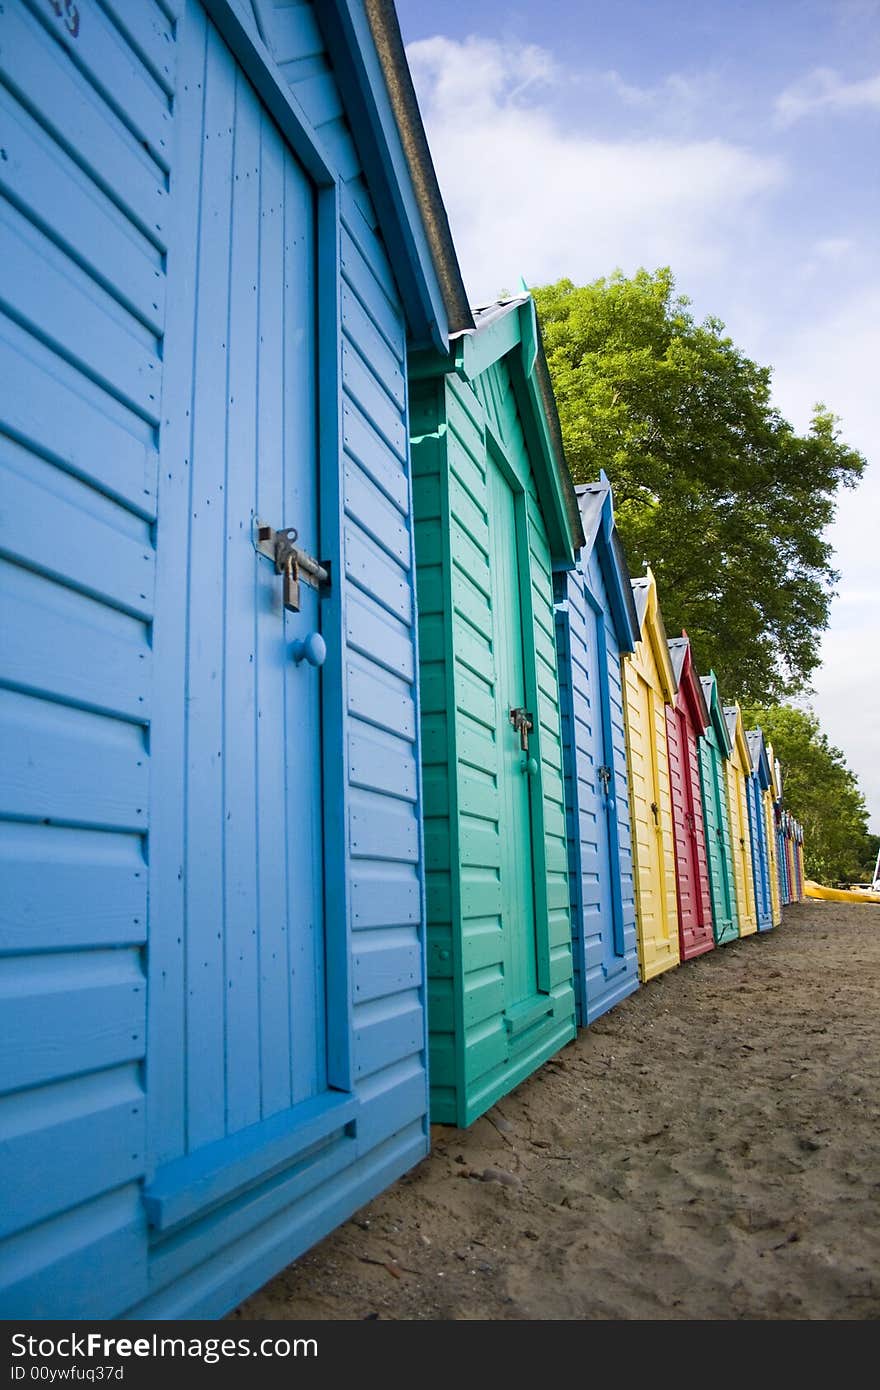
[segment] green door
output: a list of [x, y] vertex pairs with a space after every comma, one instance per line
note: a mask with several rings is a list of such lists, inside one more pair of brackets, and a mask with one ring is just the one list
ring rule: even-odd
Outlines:
[[[513, 491], [490, 452], [488, 456], [488, 477], [492, 588], [493, 630], [501, 858], [500, 869], [504, 953], [505, 1001], [509, 1024], [516, 1015], [516, 1008], [537, 997], [538, 985], [532, 834], [532, 776], [528, 767], [534, 753], [521, 750], [521, 736], [511, 721], [511, 710], [528, 708], [516, 507]], [[536, 725], [538, 711], [528, 710]], [[530, 734], [531, 744], [537, 743], [534, 733]]]

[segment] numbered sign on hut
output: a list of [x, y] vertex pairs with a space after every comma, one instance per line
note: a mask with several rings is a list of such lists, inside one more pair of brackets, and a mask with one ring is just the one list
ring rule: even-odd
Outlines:
[[604, 475], [598, 483], [576, 488], [585, 538], [576, 568], [555, 574], [557, 648], [559, 661], [575, 980], [579, 1023], [587, 1024], [639, 987], [638, 958], [635, 921], [635, 895], [624, 727], [621, 653], [632, 652], [636, 640], [637, 620], [628, 570], [614, 522], [611, 487]]
[[3, 627], [0, 773], [1, 1085], [4, 1094], [2, 1305], [7, 1318], [200, 1318], [224, 1313], [428, 1151], [413, 540], [406, 395], [406, 340], [445, 351], [448, 331], [470, 323], [449, 247], [430, 249], [419, 199], [442, 213], [416, 113], [408, 106], [397, 121], [391, 94], [409, 79], [392, 7], [333, 0], [287, 6], [241, 0], [131, 0], [61, 6], [11, 0], [0, 8], [0, 63], [4, 84], [0, 354]]
[[656, 582], [649, 568], [645, 577], [632, 580], [639, 634], [633, 654], [624, 658], [624, 707], [636, 890], [637, 928], [641, 979], [647, 980], [680, 962], [673, 820], [667, 739], [666, 706], [674, 704], [677, 690], [658, 602]]
[[756, 729], [745, 732], [750, 758], [750, 775], [747, 782], [747, 792], [757, 924], [760, 931], [770, 930], [774, 924], [771, 891], [771, 871], [764, 798], [770, 786], [770, 771], [762, 730]]
[[567, 848], [553, 604], [552, 567], [571, 566], [584, 537], [564, 455], [532, 297], [522, 295], [476, 312], [476, 332], [459, 337], [450, 356], [414, 365], [411, 388], [417, 553], [430, 990], [429, 998], [431, 1114], [437, 1120], [467, 1125], [569, 1040], [575, 1031]]
[[724, 711], [731, 751], [726, 765], [730, 838], [740, 937], [757, 932], [757, 921], [754, 892], [750, 828], [747, 795], [751, 764], [743, 726], [739, 702], [732, 706], [725, 706]]
[[713, 948], [714, 942], [707, 848], [700, 775], [698, 743], [710, 722], [699, 680], [694, 670], [689, 639], [684, 631], [681, 637], [668, 642], [677, 687], [675, 704], [666, 706], [667, 732], [675, 846], [678, 912], [681, 958], [689, 959]]

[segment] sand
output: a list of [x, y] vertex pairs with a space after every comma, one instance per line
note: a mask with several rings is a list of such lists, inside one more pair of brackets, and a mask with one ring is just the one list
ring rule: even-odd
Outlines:
[[880, 1316], [880, 907], [812, 901], [786, 909], [781, 928], [720, 948], [653, 981], [595, 1024], [467, 1131], [434, 1126], [432, 1154], [419, 1167], [250, 1298], [231, 1317], [313, 1319], [871, 1319]]

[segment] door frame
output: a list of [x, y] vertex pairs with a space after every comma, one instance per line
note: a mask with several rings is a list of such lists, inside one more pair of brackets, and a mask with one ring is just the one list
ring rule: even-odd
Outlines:
[[[353, 1091], [354, 1040], [347, 843], [348, 833], [346, 606], [342, 545], [344, 506], [341, 460], [343, 456], [342, 379], [341, 246], [340, 241], [341, 189], [302, 108], [298, 105], [261, 36], [232, 0], [199, 0], [314, 187], [315, 202], [317, 494], [320, 559], [329, 561], [333, 581], [329, 593], [321, 599], [321, 632], [327, 645], [327, 660], [321, 676], [323, 892], [326, 1016], [327, 1090]], [[324, 672], [336, 672], [336, 679], [327, 679]]]
[[321, 631], [329, 650], [324, 671], [337, 671], [334, 681], [321, 676], [323, 871], [327, 1090], [353, 1090], [353, 1022], [347, 846], [348, 794], [346, 731], [347, 691], [345, 592], [342, 546], [344, 504], [340, 463], [343, 453], [340, 273], [341, 269], [340, 223], [341, 191], [336, 175], [326, 161], [317, 138], [259, 35], [236, 10], [233, 0], [199, 0], [314, 186], [316, 226], [316, 383], [318, 525], [322, 560], [329, 560], [333, 580], [329, 594], [321, 599]]
[[530, 533], [526, 495], [527, 479], [523, 477], [498, 434], [487, 420], [485, 430], [487, 450], [511, 489], [514, 509], [515, 541], [522, 627], [524, 692], [527, 707], [534, 711], [534, 727], [529, 733], [530, 753], [538, 763], [538, 772], [529, 778], [530, 829], [533, 873], [533, 891], [537, 989], [539, 994], [550, 994], [553, 986], [551, 975], [549, 907], [548, 899], [543, 777], [542, 746], [536, 652], [534, 642], [525, 640], [527, 631], [534, 632], [535, 621], [532, 591]]
[[[306, 131], [279, 74], [227, 0], [186, 0], [180, 20], [181, 55], [196, 38], [187, 36], [197, 10], [217, 31], [314, 189], [315, 271], [316, 479], [320, 559], [329, 561], [334, 583], [321, 602], [321, 629], [327, 645], [326, 669], [334, 678], [321, 678], [321, 805], [326, 1076], [325, 1096], [331, 1106], [346, 1099], [353, 1105], [353, 1019], [347, 859], [348, 789], [346, 743], [345, 601], [342, 559], [341, 399], [340, 188], [316, 145], [303, 159]], [[187, 452], [183, 437], [189, 379], [181, 369], [192, 356], [195, 327], [192, 214], [196, 193], [182, 187], [173, 203], [168, 242], [168, 271], [178, 277], [179, 292], [169, 304], [164, 337], [172, 346], [164, 367], [160, 456], [174, 458]], [[145, 1082], [148, 1120], [146, 1182], [188, 1158], [174, 1114], [180, 1095], [182, 1036], [149, 1006]], [[178, 953], [168, 921], [183, 921], [182, 885], [170, 868], [179, 859], [179, 813], [163, 807], [162, 816], [151, 816], [149, 873], [150, 903], [146, 957], [149, 996], [157, 996], [152, 982], [178, 970]], [[157, 668], [176, 669], [182, 631], [175, 586], [175, 568], [187, 521], [178, 481], [165, 467], [161, 471], [155, 528], [157, 557], [154, 652]], [[156, 681], [151, 739], [154, 789], [180, 760], [185, 692], [166, 677]], [[179, 173], [182, 150], [193, 156], [196, 139], [184, 116], [176, 121], [172, 180]], [[155, 924], [165, 918], [167, 941]], [[269, 519], [270, 524], [287, 525], [287, 518]]]

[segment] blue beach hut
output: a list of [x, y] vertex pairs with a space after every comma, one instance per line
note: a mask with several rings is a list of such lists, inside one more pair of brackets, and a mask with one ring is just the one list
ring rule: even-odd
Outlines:
[[640, 634], [629, 573], [614, 522], [612, 491], [604, 472], [599, 482], [575, 488], [586, 541], [575, 568], [554, 574], [555, 618], [559, 666], [575, 981], [579, 1024], [588, 1024], [638, 987], [639, 982], [630, 819], [621, 680], [621, 652], [632, 652]]
[[770, 930], [774, 924], [770, 872], [770, 858], [767, 833], [767, 823], [764, 805], [764, 793], [769, 790], [771, 782], [770, 770], [763, 733], [760, 729], [745, 731], [751, 766], [746, 783], [749, 828], [752, 850], [752, 866], [758, 931]]
[[472, 326], [391, 5], [358, 0], [171, 0], [59, 5], [11, 2], [0, 8], [0, 75], [3, 81], [0, 361], [0, 589], [0, 1091], [2, 1095], [0, 1302], [4, 1318], [204, 1318], [223, 1314], [428, 1152], [423, 881], [407, 358], [410, 347], [446, 352], [449, 335]]

